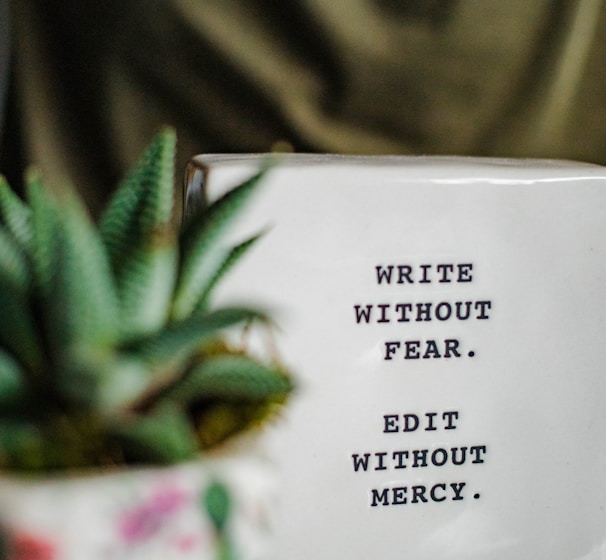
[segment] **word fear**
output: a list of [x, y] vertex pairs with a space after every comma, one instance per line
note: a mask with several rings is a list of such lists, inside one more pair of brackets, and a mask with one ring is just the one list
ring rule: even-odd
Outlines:
[[[461, 358], [460, 341], [456, 339], [451, 339], [437, 340], [429, 339], [427, 340], [418, 340], [388, 341], [384, 342], [384, 360], [391, 360], [396, 356], [409, 360], [424, 359], [457, 358]], [[471, 357], [475, 356], [475, 351], [470, 351], [466, 354]]]

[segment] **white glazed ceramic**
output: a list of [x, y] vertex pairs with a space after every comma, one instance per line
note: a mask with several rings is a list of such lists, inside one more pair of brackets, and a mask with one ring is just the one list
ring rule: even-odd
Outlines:
[[[275, 497], [275, 477], [266, 460], [252, 449], [242, 453], [223, 453], [195, 462], [168, 468], [131, 469], [103, 474], [93, 473], [39, 480], [20, 477], [0, 477], [0, 521], [2, 525], [2, 558], [8, 560], [218, 560], [226, 557], [218, 553], [225, 539], [236, 560], [265, 560], [269, 555], [270, 537], [268, 528]], [[204, 500], [209, 488], [217, 482], [226, 488], [232, 505], [223, 535], [219, 536], [208, 515]]]
[[[235, 234], [240, 239], [265, 222], [269, 232], [222, 287], [221, 300], [243, 293], [272, 307], [280, 325], [278, 346], [299, 377], [299, 390], [282, 423], [269, 434], [269, 444], [280, 471], [281, 490], [275, 559], [302, 560], [366, 559], [463, 560], [604, 560], [606, 554], [606, 170], [602, 167], [565, 162], [432, 158], [357, 158], [322, 156], [288, 156], [273, 170]], [[212, 199], [249, 174], [259, 164], [256, 157], [199, 156], [189, 169], [187, 204], [198, 204], [205, 189]]]

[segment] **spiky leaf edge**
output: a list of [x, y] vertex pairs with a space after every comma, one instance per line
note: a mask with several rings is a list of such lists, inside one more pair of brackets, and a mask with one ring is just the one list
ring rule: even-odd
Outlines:
[[252, 177], [235, 187], [209, 206], [200, 217], [192, 217], [188, 226], [182, 232], [180, 245], [182, 250], [180, 271], [172, 308], [172, 318], [181, 319], [192, 313], [222, 267], [230, 250], [221, 243], [221, 237], [235, 220], [244, 207], [246, 202], [259, 186], [268, 169], [264, 168]]

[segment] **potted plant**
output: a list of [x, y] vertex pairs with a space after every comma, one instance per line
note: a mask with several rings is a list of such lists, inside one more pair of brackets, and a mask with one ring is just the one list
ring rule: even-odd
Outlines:
[[52, 196], [35, 169], [26, 174], [26, 201], [17, 197], [3, 179], [0, 183], [0, 471], [0, 523], [2, 555], [8, 560], [144, 558], [254, 558], [257, 544], [245, 522], [247, 518], [262, 527], [266, 511], [253, 500], [266, 494], [268, 478], [258, 470], [254, 456], [243, 455], [234, 462], [225, 451], [227, 440], [266, 419], [284, 402], [293, 385], [287, 370], [276, 360], [260, 359], [232, 342], [231, 330], [248, 328], [252, 322], [269, 326], [269, 318], [257, 310], [241, 307], [214, 309], [209, 298], [222, 277], [257, 240], [258, 234], [236, 246], [226, 247], [221, 235], [262, 180], [263, 170], [193, 216], [181, 229], [173, 226], [175, 132], [167, 127], [156, 136], [137, 165], [116, 190], [96, 226], [74, 192]]

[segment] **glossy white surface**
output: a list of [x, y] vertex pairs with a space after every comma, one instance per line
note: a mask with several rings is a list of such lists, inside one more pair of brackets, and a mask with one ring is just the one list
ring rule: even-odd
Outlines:
[[[596, 560], [606, 558], [606, 197], [606, 168], [563, 162], [476, 160], [448, 158], [289, 157], [273, 171], [233, 236], [241, 238], [269, 225], [269, 233], [233, 273], [220, 292], [220, 301], [242, 300], [242, 294], [275, 310], [281, 329], [276, 339], [285, 359], [298, 374], [300, 388], [285, 417], [267, 437], [281, 473], [281, 509], [276, 519], [277, 557], [298, 560], [370, 559]], [[207, 186], [213, 198], [254, 169], [254, 158], [214, 157], [207, 159]], [[373, 305], [373, 324], [357, 323], [355, 306]], [[378, 283], [376, 267], [393, 265], [392, 284]], [[432, 303], [432, 320], [417, 320], [417, 304]], [[421, 420], [418, 430], [404, 433], [405, 413]], [[456, 301], [463, 316], [467, 300], [472, 302], [470, 319], [456, 319]], [[368, 469], [354, 469], [354, 453], [360, 461], [369, 452]], [[396, 282], [397, 265], [402, 265], [402, 283]], [[386, 342], [398, 342], [389, 356]], [[445, 340], [453, 340], [448, 359]], [[401, 322], [403, 309], [411, 320]]]

